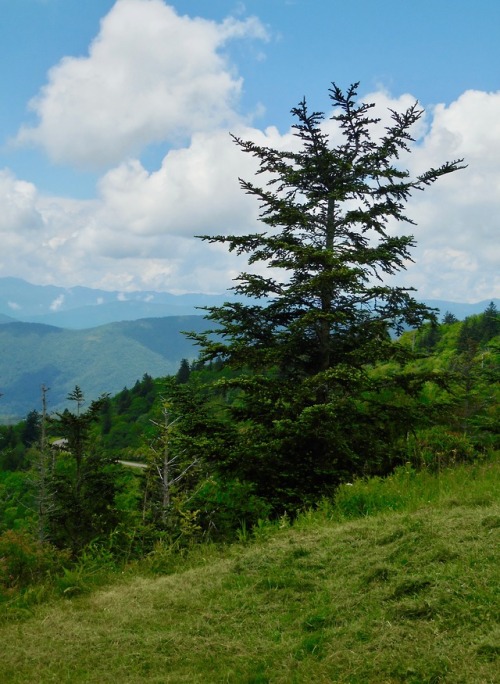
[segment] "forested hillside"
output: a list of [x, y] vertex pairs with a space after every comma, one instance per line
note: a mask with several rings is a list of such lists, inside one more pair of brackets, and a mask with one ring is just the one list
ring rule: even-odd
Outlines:
[[[138, 461], [149, 466], [145, 478], [133, 476], [126, 486], [144, 488], [140, 504], [142, 520], [149, 519], [154, 528], [174, 530], [184, 515], [195, 515], [200, 536], [231, 537], [244, 519], [251, 527], [259, 518], [317, 502], [321, 496], [333, 494], [335, 488], [325, 482], [322, 491], [313, 471], [300, 474], [296, 494], [289, 483], [296, 482], [297, 474], [288, 472], [284, 462], [273, 475], [273, 491], [266, 479], [272, 476], [262, 458], [255, 463], [246, 456], [249, 422], [240, 422], [241, 392], [231, 385], [242, 376], [219, 363], [190, 362], [182, 360], [175, 375], [154, 379], [148, 374], [114, 396], [104, 396], [96, 402], [78, 405], [74, 420], [84, 419], [83, 448], [109, 465], [121, 483], [125, 475], [112, 464], [117, 460]], [[395, 423], [393, 440], [384, 444], [385, 452], [379, 456], [371, 446], [362, 463], [339, 475], [339, 482], [357, 475], [386, 474], [399, 464], [410, 462], [417, 468], [447, 466], [457, 462], [469, 462], [498, 450], [499, 416], [499, 316], [493, 304], [482, 315], [469, 317], [460, 323], [447, 314], [446, 323], [427, 324], [418, 331], [404, 332], [397, 344], [412, 355], [403, 373], [392, 363], [378, 365], [369, 372], [381, 389], [376, 401], [391, 402], [391, 413], [397, 414], [401, 395], [388, 390], [384, 379], [397, 377], [402, 384], [415, 383], [415, 388], [401, 409], [403, 422], [408, 414], [416, 424], [399, 434]], [[36, 524], [34, 473], [41, 455], [42, 412], [34, 410], [20, 424], [0, 427], [0, 471], [4, 482], [8, 482], [0, 499], [0, 529]], [[46, 458], [61, 462], [61, 468], [68, 468], [69, 453], [51, 448], [50, 443], [67, 437], [72, 425], [63, 425], [67, 413], [47, 415], [44, 427]], [[277, 499], [286, 482], [286, 500]], [[316, 498], [306, 490], [319, 488]], [[13, 482], [20, 491], [8, 492]]]
[[197, 352], [183, 334], [184, 330], [202, 330], [207, 327], [201, 316], [171, 316], [171, 317], [119, 322], [84, 330], [68, 330], [40, 324], [11, 322], [0, 325], [0, 391], [3, 395], [0, 404], [0, 423], [20, 419], [32, 410], [41, 410], [41, 386], [51, 387], [47, 403], [51, 411], [62, 410], [67, 404], [64, 399], [77, 383], [85, 388], [88, 399], [95, 399], [102, 393], [115, 393], [125, 386], [129, 386], [146, 373], [156, 377], [175, 372], [182, 358], [194, 358]]

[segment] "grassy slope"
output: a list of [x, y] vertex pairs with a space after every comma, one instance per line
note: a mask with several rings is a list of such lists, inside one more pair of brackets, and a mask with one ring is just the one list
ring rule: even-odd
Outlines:
[[[167, 553], [155, 560], [171, 573], [157, 578], [137, 574], [93, 594], [38, 607], [30, 618], [5, 623], [0, 630], [0, 681], [5, 682], [239, 682], [314, 682], [359, 683], [410, 682], [416, 684], [447, 682], [454, 684], [499, 682], [500, 643], [499, 602], [500, 465], [496, 463], [444, 472], [438, 477], [402, 473], [385, 482], [361, 483], [342, 490], [339, 502], [345, 519], [330, 508], [304, 516], [293, 526], [269, 532], [263, 527], [254, 542], [222, 550], [201, 547], [182, 565]], [[345, 520], [360, 510], [373, 511], [368, 517]]]

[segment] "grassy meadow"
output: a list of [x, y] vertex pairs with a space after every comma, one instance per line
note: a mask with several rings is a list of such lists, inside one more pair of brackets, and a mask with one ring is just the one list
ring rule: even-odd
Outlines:
[[336, 500], [300, 516], [292, 525], [286, 517], [275, 523], [261, 523], [254, 531], [240, 530], [240, 543], [223, 547], [202, 544], [182, 552], [160, 546], [148, 560], [108, 576], [105, 586], [92, 586], [90, 574], [66, 578], [65, 590], [37, 604], [35, 593], [2, 607], [0, 681], [6, 684], [59, 682], [117, 683], [292, 683], [327, 682], [356, 684], [413, 683], [487, 684], [500, 681], [500, 477], [500, 462], [492, 461], [452, 468], [433, 474], [403, 468], [387, 479], [361, 480], [340, 488]]

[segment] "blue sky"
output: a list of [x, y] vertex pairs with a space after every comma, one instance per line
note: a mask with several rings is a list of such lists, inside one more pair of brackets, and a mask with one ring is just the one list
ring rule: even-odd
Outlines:
[[305, 94], [312, 108], [328, 111], [327, 89], [333, 80], [343, 87], [360, 80], [360, 96], [376, 103], [384, 113], [388, 107], [403, 109], [417, 98], [427, 113], [407, 168], [415, 172], [457, 157], [466, 157], [468, 169], [440, 182], [429, 192], [412, 200], [408, 214], [417, 221], [415, 262], [399, 280], [417, 287], [421, 296], [471, 302], [500, 296], [498, 274], [498, 217], [500, 213], [500, 4], [485, 0], [421, 0], [415, 3], [402, 0], [257, 0], [245, 2], [213, 0], [0, 0], [0, 186], [2, 249], [0, 253], [0, 276], [19, 276], [38, 284], [79, 285], [121, 290], [144, 289], [221, 292], [246, 264], [193, 238], [193, 234], [255, 229], [258, 209], [239, 191], [237, 177], [253, 174], [252, 162], [231, 146], [228, 131], [281, 147], [291, 143], [289, 111]]

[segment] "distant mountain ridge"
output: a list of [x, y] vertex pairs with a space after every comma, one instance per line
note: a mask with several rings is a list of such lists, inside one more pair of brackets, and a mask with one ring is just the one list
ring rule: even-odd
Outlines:
[[[197, 307], [219, 306], [225, 301], [236, 300], [232, 292], [221, 295], [192, 294], [182, 295], [151, 292], [120, 293], [77, 287], [36, 286], [17, 278], [0, 278], [0, 394], [0, 422], [23, 419], [29, 411], [40, 408], [40, 386], [50, 386], [49, 407], [51, 411], [62, 410], [68, 393], [78, 384], [90, 400], [105, 392], [116, 393], [126, 386], [131, 386], [146, 373], [154, 377], [176, 373], [182, 358], [194, 359], [199, 352], [181, 332], [186, 330], [201, 331], [210, 327]], [[425, 303], [440, 310], [441, 318], [448, 311], [461, 320], [472, 314], [483, 312], [491, 300], [500, 308], [500, 300], [494, 299], [471, 304], [428, 299]]]
[[[39, 286], [17, 278], [5, 277], [0, 279], [0, 324], [6, 322], [5, 318], [24, 322], [41, 323], [69, 329], [80, 330], [99, 326], [114, 322], [171, 316], [202, 315], [198, 307], [211, 306], [219, 306], [226, 301], [233, 301], [237, 299], [231, 291], [221, 294], [192, 293], [179, 295], [164, 292], [146, 291], [127, 292], [102, 290], [78, 286], [66, 288], [51, 285]], [[431, 299], [426, 299], [425, 304], [439, 309], [442, 315], [448, 311], [461, 320], [472, 314], [482, 313], [491, 300], [500, 308], [500, 299], [488, 299], [473, 304]]]
[[0, 323], [2, 323], [2, 315], [23, 322], [40, 323], [71, 329], [84, 329], [119, 321], [185, 315], [201, 315], [200, 306], [219, 306], [225, 301], [235, 300], [234, 295], [230, 292], [218, 295], [210, 295], [198, 293], [176, 295], [171, 293], [148, 291], [125, 292], [104, 290], [81, 287], [64, 288], [50, 285], [41, 286], [28, 283], [20, 278], [0, 278]]
[[118, 322], [83, 330], [68, 330], [39, 323], [5, 322], [0, 325], [0, 394], [0, 422], [14, 422], [23, 418], [33, 409], [40, 410], [41, 384], [51, 388], [48, 394], [49, 411], [59, 411], [66, 407], [66, 396], [78, 383], [89, 401], [104, 393], [115, 394], [126, 386], [130, 387], [146, 373], [156, 378], [176, 373], [182, 358], [193, 359], [199, 353], [182, 332], [207, 330], [208, 322], [201, 316], [174, 316]]

